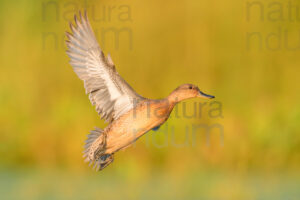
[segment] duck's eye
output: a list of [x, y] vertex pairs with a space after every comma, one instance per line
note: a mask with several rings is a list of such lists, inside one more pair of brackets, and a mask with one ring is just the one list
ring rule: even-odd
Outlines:
[[193, 89], [193, 87], [191, 86], [189, 86], [189, 89]]

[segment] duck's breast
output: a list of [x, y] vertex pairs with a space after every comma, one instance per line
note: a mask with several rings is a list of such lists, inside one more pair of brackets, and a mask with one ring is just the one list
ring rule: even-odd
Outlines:
[[143, 102], [138, 105], [134, 109], [129, 111], [118, 119], [112, 123], [107, 127], [107, 149], [114, 152], [120, 149], [129, 145], [144, 134], [153, 128], [162, 124], [169, 116], [169, 107], [158, 102]]

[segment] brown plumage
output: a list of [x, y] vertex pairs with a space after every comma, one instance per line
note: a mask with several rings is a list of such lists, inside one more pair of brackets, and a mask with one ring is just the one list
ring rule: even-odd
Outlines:
[[146, 99], [135, 92], [131, 87], [117, 72], [110, 55], [105, 57], [97, 42], [97, 41], [85, 12], [83, 16], [80, 12], [78, 20], [75, 14], [75, 26], [70, 22], [71, 33], [66, 33], [68, 40], [66, 41], [68, 49], [67, 53], [70, 58], [70, 63], [80, 79], [84, 81], [84, 86], [92, 104], [95, 105], [97, 111], [101, 118], [106, 120], [110, 124], [103, 130], [97, 128], [91, 131], [86, 142], [84, 154], [85, 161], [90, 163], [90, 165], [94, 163], [95, 170], [101, 170], [111, 163], [113, 160], [114, 153], [129, 146], [141, 136], [150, 130], [163, 124], [168, 118], [172, 110], [177, 103], [186, 99], [198, 97], [207, 98], [214, 98], [213, 96], [207, 95], [200, 91], [197, 86], [190, 84], [183, 84], [172, 92], [169, 96], [164, 99], [156, 100]]

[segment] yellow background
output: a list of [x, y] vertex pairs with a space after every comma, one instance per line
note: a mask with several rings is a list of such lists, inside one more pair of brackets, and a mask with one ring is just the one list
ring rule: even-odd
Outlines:
[[[300, 65], [300, 11], [298, 18], [287, 10], [289, 1], [256, 1], [255, 5], [249, 5], [252, 1], [219, 1], [211, 0], [163, 1], [137, 0], [113, 1], [42, 1], [24, 0], [16, 2], [6, 0], [0, 2], [0, 134], [0, 197], [6, 199], [199, 199], [300, 199], [300, 167], [300, 89], [299, 85]], [[83, 85], [67, 62], [64, 32], [69, 30], [68, 22], [78, 10], [85, 7], [88, 2], [88, 10], [92, 25], [95, 30], [126, 28], [132, 32], [132, 49], [127, 34], [120, 34], [119, 48], [115, 47], [114, 36], [106, 36], [104, 48], [105, 53], [110, 52], [120, 74], [141, 95], [150, 98], [163, 98], [179, 85], [185, 83], [193, 83], [209, 94], [217, 96], [215, 100], [222, 103], [222, 117], [210, 117], [208, 113], [213, 108], [208, 104], [202, 108], [202, 116], [194, 118], [176, 118], [173, 113], [167, 124], [157, 132], [150, 131], [133, 146], [116, 154], [114, 163], [101, 172], [94, 172], [82, 160], [83, 145], [87, 133], [96, 126], [105, 127], [84, 93]], [[179, 144], [186, 142], [185, 127], [202, 123], [210, 125], [219, 124], [224, 127], [224, 141], [217, 131], [212, 131], [209, 146], [203, 131], [197, 132], [197, 142], [194, 147], [190, 139], [184, 147], [177, 147], [171, 144], [170, 134], [167, 139], [167, 145], [159, 147], [166, 139], [163, 132], [167, 126], [175, 128], [175, 141]], [[198, 104], [205, 101], [193, 99], [186, 102], [189, 115], [193, 110], [194, 102]], [[292, 4], [300, 9], [300, 1], [292, 0]], [[119, 15], [124, 11], [129, 8], [129, 16]]]

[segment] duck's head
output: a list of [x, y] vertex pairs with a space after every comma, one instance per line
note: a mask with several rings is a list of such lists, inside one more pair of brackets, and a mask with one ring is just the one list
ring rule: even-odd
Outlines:
[[170, 100], [177, 103], [183, 100], [193, 98], [197, 98], [195, 97], [206, 99], [210, 99], [214, 98], [214, 96], [203, 93], [196, 85], [190, 84], [183, 84], [174, 90], [169, 96], [169, 100]]

